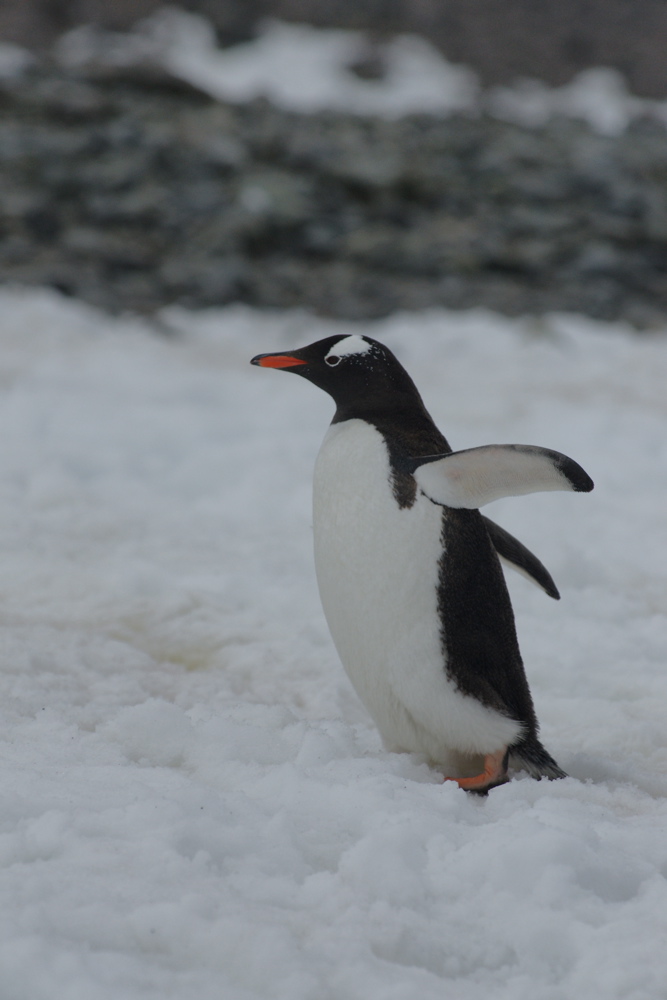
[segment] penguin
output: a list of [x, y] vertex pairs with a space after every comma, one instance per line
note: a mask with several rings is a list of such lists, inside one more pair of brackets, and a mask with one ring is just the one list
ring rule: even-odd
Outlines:
[[354, 334], [330, 336], [295, 351], [257, 355], [250, 363], [298, 374], [330, 394], [337, 408], [316, 460], [313, 487], [313, 517], [315, 568], [322, 605], [335, 647], [355, 690], [375, 722], [387, 750], [417, 754], [464, 790], [482, 795], [509, 780], [508, 769], [525, 770], [534, 778], [561, 778], [567, 776], [540, 742], [538, 724], [519, 648], [513, 611], [499, 558], [529, 576], [553, 598], [559, 596], [552, 579], [538, 559], [508, 533], [480, 514], [479, 508], [501, 497], [553, 490], [589, 492], [594, 483], [580, 465], [559, 452], [528, 445], [490, 445], [454, 452], [431, 418], [412, 379], [387, 346], [369, 337]]

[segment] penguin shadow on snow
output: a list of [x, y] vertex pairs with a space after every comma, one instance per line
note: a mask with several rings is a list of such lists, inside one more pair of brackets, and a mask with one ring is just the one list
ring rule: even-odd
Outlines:
[[478, 511], [480, 507], [502, 497], [554, 490], [589, 492], [594, 483], [580, 465], [561, 453], [530, 445], [491, 445], [454, 452], [429, 415], [413, 381], [389, 349], [367, 336], [328, 336], [297, 351], [257, 355], [250, 363], [301, 375], [331, 395], [337, 407], [316, 461], [313, 488], [313, 525], [316, 575], [324, 612], [337, 652], [359, 697], [371, 715], [388, 750], [418, 754], [463, 789], [482, 795], [509, 780], [509, 767], [541, 779], [567, 776], [540, 742], [538, 724], [519, 649], [513, 612], [500, 561], [524, 574], [555, 600], [560, 596], [548, 571], [523, 544]]

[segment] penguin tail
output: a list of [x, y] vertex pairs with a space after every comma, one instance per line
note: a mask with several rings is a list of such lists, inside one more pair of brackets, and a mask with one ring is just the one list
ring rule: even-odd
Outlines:
[[536, 737], [528, 737], [509, 748], [509, 764], [513, 769], [526, 771], [532, 777], [538, 779], [545, 777], [550, 780], [567, 777], [566, 772], [562, 770]]

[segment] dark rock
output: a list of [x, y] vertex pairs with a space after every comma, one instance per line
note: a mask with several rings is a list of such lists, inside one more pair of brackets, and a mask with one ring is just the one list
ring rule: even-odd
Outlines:
[[[0, 0], [0, 39], [38, 50], [47, 50], [62, 33], [80, 25], [94, 25], [107, 30], [121, 32], [130, 30], [136, 22], [154, 13], [165, 5], [163, 0]], [[212, 22], [221, 44], [228, 45], [247, 40], [253, 36], [258, 20], [270, 13], [271, 3], [266, 0], [181, 0], [179, 7], [204, 15]]]
[[488, 306], [511, 314], [558, 309], [580, 311], [604, 319], [624, 318], [639, 325], [663, 324], [667, 314], [667, 132], [658, 123], [638, 120], [624, 136], [597, 136], [582, 122], [556, 119], [542, 129], [530, 130], [482, 116], [443, 119], [421, 115], [390, 122], [327, 112], [311, 116], [286, 113], [261, 100], [245, 105], [222, 105], [193, 90], [119, 74], [77, 76], [35, 68], [19, 79], [0, 83], [0, 274], [3, 280], [50, 285], [109, 310], [152, 311], [173, 302], [197, 308], [237, 301], [268, 307], [303, 306], [328, 315], [364, 320], [404, 308]]

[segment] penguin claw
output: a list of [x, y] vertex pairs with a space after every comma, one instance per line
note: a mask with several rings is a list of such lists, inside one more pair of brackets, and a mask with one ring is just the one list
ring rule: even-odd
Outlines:
[[459, 778], [445, 777], [444, 781], [455, 781], [460, 788], [475, 794], [486, 795], [490, 789], [508, 782], [507, 768], [508, 752], [504, 749], [493, 754], [485, 755], [484, 760], [484, 771], [480, 774], [470, 777]]

